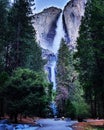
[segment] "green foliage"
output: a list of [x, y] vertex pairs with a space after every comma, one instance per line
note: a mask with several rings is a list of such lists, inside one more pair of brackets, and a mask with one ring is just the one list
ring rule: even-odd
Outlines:
[[[16, 117], [19, 114], [24, 114], [33, 115], [33, 114], [41, 116], [45, 114], [48, 102], [48, 97], [50, 92], [50, 96], [49, 100], [51, 100], [51, 91], [49, 92], [47, 87], [51, 84], [47, 83], [45, 73], [44, 75], [43, 68], [44, 62], [41, 55], [42, 54], [41, 49], [38, 45], [35, 38], [35, 34], [36, 34], [32, 24], [32, 20], [33, 16], [31, 8], [33, 4], [34, 7], [34, 0], [15, 0], [12, 6], [10, 6], [8, 0], [0, 0], [0, 9], [1, 7], [0, 13], [1, 17], [0, 22], [0, 72], [0, 113], [5, 113], [3, 112], [9, 113], [11, 117], [12, 115]], [[29, 69], [24, 69], [24, 68], [28, 68]], [[16, 68], [21, 67], [18, 69]], [[34, 108], [39, 108], [37, 109]]]
[[70, 100], [69, 98], [66, 102], [65, 107], [65, 113], [66, 111], [65, 115], [66, 117], [70, 117], [71, 119], [75, 119], [76, 113], [75, 114], [76, 108], [75, 107]]
[[13, 5], [14, 6], [10, 6], [8, 0], [0, 0], [0, 5], [1, 9], [0, 14], [1, 14], [0, 27], [0, 70], [3, 71], [5, 70], [6, 72], [10, 73], [15, 69], [19, 67], [28, 68], [33, 69], [31, 70], [39, 71], [43, 69], [44, 62], [41, 55], [42, 54], [41, 49], [37, 43], [35, 38], [35, 34], [36, 34], [33, 26], [32, 23], [33, 14], [32, 13], [31, 6], [34, 5], [34, 0], [30, 1], [26, 0], [16, 0]]
[[58, 87], [61, 86], [68, 88], [69, 88], [72, 77], [73, 70], [72, 65], [72, 56], [71, 58], [72, 54], [71, 56], [71, 50], [70, 52], [64, 40], [62, 38], [61, 44], [58, 55], [57, 68], [57, 85]]
[[6, 81], [8, 80], [9, 76], [6, 72], [1, 72], [0, 77], [0, 87], [1, 89], [4, 85], [5, 86]]
[[4, 107], [5, 103], [4, 105], [4, 100], [3, 93], [2, 93], [5, 86], [6, 82], [7, 81], [9, 77], [7, 73], [5, 72], [1, 72], [0, 75], [0, 117], [3, 117], [4, 115], [4, 110], [5, 112]]
[[23, 67], [32, 69], [36, 71], [39, 71], [43, 69], [43, 61], [41, 55], [41, 49], [37, 44], [35, 38], [35, 31], [32, 24], [32, 20], [31, 1], [25, 0], [27, 1], [21, 0], [19, 0], [15, 2], [13, 6], [10, 10], [8, 16], [8, 22], [9, 26], [8, 33], [9, 38], [8, 39], [8, 48], [11, 48], [8, 53], [8, 57], [7, 59], [9, 63], [9, 66], [7, 66], [7, 70], [8, 68], [11, 72], [14, 68], [15, 69], [18, 67]]
[[8, 78], [8, 74], [4, 71], [5, 69], [5, 63], [4, 65], [5, 61], [5, 57], [4, 59], [5, 56], [4, 56], [6, 48], [5, 48], [7, 41], [6, 43], [7, 28], [8, 27], [7, 24], [8, 7], [9, 3], [8, 4], [8, 0], [0, 0], [0, 116], [3, 116], [4, 114], [3, 105], [4, 107], [3, 103], [4, 99], [3, 101], [2, 91], [3, 87], [4, 87], [5, 83], [6, 82]]
[[0, 13], [0, 18], [1, 16], [0, 21], [0, 71], [3, 71], [5, 67], [4, 62], [5, 61], [4, 58], [4, 51], [6, 43], [7, 28], [8, 27], [7, 24], [7, 19], [8, 11], [8, 7], [9, 3], [8, 5], [8, 0], [0, 0], [0, 10], [1, 8]]
[[103, 6], [104, 6], [104, 2], [100, 0], [99, 1], [95, 0], [88, 0], [87, 6], [86, 7], [85, 16], [82, 20], [82, 22], [79, 33], [80, 35], [80, 36], [77, 41], [78, 44], [77, 49], [78, 50], [75, 56], [77, 60], [77, 62], [76, 69], [77, 69], [79, 73], [79, 77], [82, 88], [83, 87], [85, 94], [85, 98], [86, 100], [89, 104], [91, 109], [91, 113], [93, 117], [102, 116], [100, 115], [104, 116], [103, 112], [104, 108], [104, 107], [102, 104], [104, 103], [102, 99], [103, 99], [104, 87], [104, 68], [103, 70], [104, 62], [104, 56], [103, 52], [104, 46], [104, 36], [103, 38], [104, 31], [104, 27], [103, 29], [104, 23], [104, 14], [103, 16], [104, 11]]
[[83, 98], [81, 98], [83, 99], [79, 101], [81, 102], [76, 101], [78, 102], [74, 101], [72, 102], [75, 109], [75, 112], [74, 110], [76, 117], [80, 117], [80, 116], [84, 118], [88, 117], [89, 115], [90, 117], [89, 111], [89, 107], [85, 102]]
[[84, 91], [82, 87], [79, 82], [79, 79], [77, 79], [76, 81], [75, 79], [74, 86], [75, 86], [73, 94], [71, 101], [71, 102], [73, 105], [75, 112], [74, 110], [74, 114], [76, 118], [81, 117], [82, 118], [86, 118], [92, 115], [90, 113], [90, 109], [89, 105], [84, 98]]
[[72, 118], [72, 112], [73, 114], [73, 118], [74, 116], [74, 111], [73, 113], [74, 109], [73, 106], [71, 102], [71, 99], [73, 95], [72, 94], [73, 89], [74, 89], [73, 85], [76, 75], [74, 71], [73, 60], [73, 52], [69, 50], [69, 47], [68, 49], [67, 45], [63, 39], [62, 38], [61, 44], [58, 55], [57, 68], [57, 91], [56, 100], [58, 107], [60, 115], [63, 116], [64, 114], [64, 116], [69, 114]]
[[45, 79], [45, 75], [41, 72], [35, 72], [31, 70], [27, 69], [17, 69], [10, 78], [6, 84], [3, 90], [3, 93], [5, 97], [7, 108], [6, 112], [11, 115], [16, 115], [21, 114], [30, 115], [43, 116], [45, 115], [45, 111], [47, 107], [48, 103], [48, 99], [46, 91], [46, 87], [47, 88], [49, 84]]
[[49, 84], [48, 89], [48, 98], [51, 103], [53, 99], [53, 92], [52, 87], [53, 89], [53, 84]]

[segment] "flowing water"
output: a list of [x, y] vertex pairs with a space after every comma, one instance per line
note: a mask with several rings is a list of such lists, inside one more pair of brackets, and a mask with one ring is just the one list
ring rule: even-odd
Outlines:
[[62, 13], [61, 13], [57, 22], [56, 34], [54, 38], [52, 49], [52, 51], [55, 53], [53, 54], [57, 54], [60, 46], [61, 39], [64, 38], [64, 31], [63, 26]]
[[56, 55], [55, 54], [51, 54], [50, 56], [49, 54], [49, 61], [48, 65], [50, 66], [50, 71], [51, 69], [50, 74], [50, 80], [53, 84], [53, 88], [55, 91], [56, 87], [56, 60], [57, 62]]
[[56, 67], [57, 57], [58, 51], [60, 47], [60, 43], [62, 38], [64, 38], [64, 33], [63, 24], [62, 17], [62, 13], [61, 13], [57, 22], [56, 34], [54, 38], [53, 44], [51, 50], [53, 52], [53, 56], [52, 56], [50, 61], [51, 67], [50, 65], [51, 71], [51, 81], [53, 84], [53, 89], [56, 90]]

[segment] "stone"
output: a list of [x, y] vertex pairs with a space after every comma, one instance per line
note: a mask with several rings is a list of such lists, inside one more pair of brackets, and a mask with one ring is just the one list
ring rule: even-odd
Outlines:
[[55, 30], [56, 32], [56, 27], [57, 21], [59, 16], [62, 11], [61, 9], [55, 7], [51, 7], [46, 9], [45, 9], [41, 12], [37, 14], [35, 14], [33, 22], [33, 25], [36, 31], [36, 34], [37, 40], [40, 44], [40, 45], [43, 49], [47, 49], [47, 46], [51, 46], [54, 39], [54, 37], [56, 33]]
[[[33, 22], [33, 25], [36, 31], [36, 37], [38, 42], [42, 48], [43, 49], [49, 49], [52, 45], [54, 38], [56, 34], [57, 22], [60, 15], [62, 11], [61, 9], [54, 7], [50, 7], [48, 8], [43, 10], [42, 12], [35, 14]], [[78, 36], [78, 33], [81, 22], [82, 16], [84, 15], [85, 7], [87, 0], [70, 0], [66, 5], [63, 10], [63, 25], [65, 33], [65, 37], [67, 42], [69, 46], [69, 48], [73, 48], [73, 50], [76, 46], [76, 40]]]
[[85, 5], [87, 1], [88, 0], [71, 0], [71, 2], [70, 0], [64, 8], [63, 13], [63, 19], [64, 27], [66, 35], [66, 39], [69, 46], [69, 48], [70, 48], [74, 49], [76, 46], [76, 40], [78, 36], [78, 33], [81, 22], [82, 17], [84, 14], [85, 9]]

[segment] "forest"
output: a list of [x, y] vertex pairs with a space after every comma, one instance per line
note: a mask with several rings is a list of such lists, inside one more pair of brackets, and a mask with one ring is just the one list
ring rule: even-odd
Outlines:
[[3, 116], [8, 115], [11, 120], [17, 122], [18, 116], [23, 117], [29, 116], [48, 117], [53, 117], [54, 115], [51, 108], [50, 109], [50, 104], [52, 101], [56, 102], [57, 108], [57, 116], [71, 117], [71, 119], [82, 118], [104, 118], [104, 7], [104, 0], [88, 0], [86, 6], [85, 13], [82, 19], [79, 31], [79, 36], [77, 39], [77, 45], [75, 50], [70, 50], [67, 45], [66, 40], [62, 38], [60, 48], [58, 52], [57, 68], [56, 79], [57, 87], [56, 91], [53, 92], [52, 85], [47, 78], [47, 75], [44, 70], [44, 66], [47, 61], [42, 58], [42, 49], [39, 45], [36, 39], [36, 32], [33, 26], [34, 15], [31, 8], [36, 5], [35, 4], [34, 0], [17, 0], [12, 4], [7, 0], [0, 0], [0, 57], [0, 117], [5, 117]]

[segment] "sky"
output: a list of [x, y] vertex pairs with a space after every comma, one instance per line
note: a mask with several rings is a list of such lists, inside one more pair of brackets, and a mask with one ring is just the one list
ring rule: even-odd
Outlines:
[[58, 7], [62, 9], [63, 9], [63, 8], [69, 0], [35, 0], [35, 4], [36, 8], [35, 12], [38, 13], [36, 12], [40, 12], [45, 8], [47, 8], [53, 6]]
[[[43, 9], [53, 6], [63, 9], [65, 5], [66, 5], [69, 0], [35, 0], [35, 9], [36, 7], [35, 12], [36, 13], [43, 11]], [[15, 0], [10, 0], [12, 2]]]

